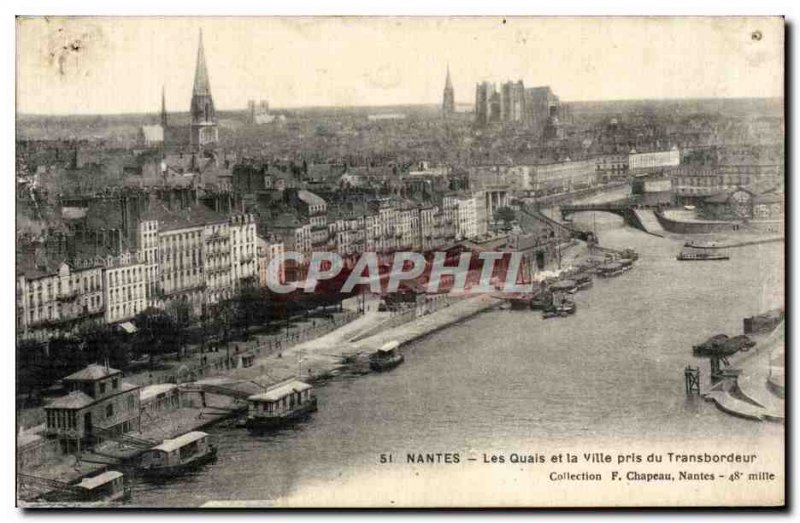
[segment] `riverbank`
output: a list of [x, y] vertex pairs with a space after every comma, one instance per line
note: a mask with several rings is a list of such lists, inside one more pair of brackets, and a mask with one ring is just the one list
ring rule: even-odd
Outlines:
[[781, 323], [771, 334], [758, 340], [755, 347], [732, 362], [730, 367], [739, 371], [737, 376], [728, 380], [723, 380], [714, 385], [704, 396], [708, 401], [712, 401], [721, 411], [731, 415], [756, 421], [763, 421], [785, 422], [785, 400], [779, 393], [784, 390], [775, 383], [781, 383], [784, 375], [785, 355], [785, 323]]
[[784, 236], [780, 236], [778, 237], [773, 237], [740, 241], [736, 242], [716, 242], [710, 243], [692, 242], [692, 245], [686, 245], [696, 249], [706, 249], [710, 250], [719, 249], [725, 249], [750, 246], [768, 243], [782, 242], [786, 241]]
[[[388, 328], [383, 328], [392, 317], [388, 312], [369, 311], [320, 336], [292, 345], [278, 345], [258, 336], [250, 342], [237, 344], [227, 357], [253, 356], [253, 361], [246, 366], [222, 367], [210, 364], [204, 365], [204, 374], [197, 379], [187, 380], [180, 385], [180, 407], [143, 418], [140, 430], [103, 443], [78, 457], [63, 456], [26, 472], [44, 479], [70, 483], [108, 468], [132, 472], [137, 456], [151, 446], [184, 433], [205, 428], [240, 414], [247, 404], [242, 399], [288, 378], [298, 377], [308, 381], [322, 380], [342, 372], [364, 370], [370, 354], [388, 342], [396, 341], [401, 347], [502, 304], [502, 297], [494, 293], [475, 295], [452, 295], [443, 300], [447, 306]], [[572, 242], [563, 249], [561, 263], [565, 269], [591, 254], [582, 242]], [[178, 374], [190, 377], [194, 370]], [[238, 391], [238, 395], [228, 395], [225, 391]]]

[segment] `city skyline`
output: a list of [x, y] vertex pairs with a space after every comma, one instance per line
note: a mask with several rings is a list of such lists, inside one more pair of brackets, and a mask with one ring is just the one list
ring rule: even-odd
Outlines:
[[[781, 20], [746, 19], [715, 29], [711, 19], [695, 18], [671, 28], [669, 19], [614, 18], [612, 31], [608, 19], [514, 18], [483, 18], [202, 18], [118, 18], [31, 18], [18, 20], [17, 111], [23, 114], [130, 114], [159, 112], [163, 86], [168, 112], [188, 111], [194, 71], [188, 66], [196, 54], [199, 30], [203, 29], [210, 78], [217, 107], [222, 111], [245, 109], [248, 99], [268, 99], [271, 107], [288, 109], [305, 107], [420, 105], [439, 103], [448, 64], [458, 105], [473, 104], [475, 82], [523, 79], [530, 86], [549, 85], [567, 102], [667, 98], [746, 98], [781, 97], [783, 87], [782, 56], [773, 52], [782, 46], [759, 46], [765, 40], [782, 37]], [[706, 51], [701, 60], [687, 50], [702, 47]], [[658, 49], [667, 43], [675, 50], [665, 57]], [[351, 38], [337, 42], [334, 36], [344, 30]], [[577, 31], [582, 37], [566, 39], [558, 35]], [[304, 55], [302, 61], [287, 59], [292, 53]], [[252, 47], [252, 42], [267, 41], [265, 46]], [[726, 61], [714, 58], [724, 53]]]

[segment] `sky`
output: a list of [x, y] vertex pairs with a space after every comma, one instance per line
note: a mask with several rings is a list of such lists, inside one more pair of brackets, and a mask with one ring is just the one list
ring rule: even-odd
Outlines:
[[475, 82], [522, 79], [527, 87], [549, 85], [563, 101], [717, 97], [779, 97], [783, 95], [783, 20], [779, 18], [649, 18], [423, 17], [370, 18], [346, 17], [70, 18], [19, 18], [17, 24], [17, 112], [32, 114], [105, 114], [158, 112], [164, 87], [168, 111], [189, 111], [199, 32], [202, 28], [212, 92], [218, 110], [245, 109], [248, 99], [267, 99], [273, 108], [440, 103], [448, 64], [458, 103], [474, 103]]

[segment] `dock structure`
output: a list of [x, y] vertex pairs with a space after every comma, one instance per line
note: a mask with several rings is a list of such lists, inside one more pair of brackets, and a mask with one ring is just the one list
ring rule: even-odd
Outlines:
[[721, 369], [730, 372], [719, 374], [719, 378], [703, 396], [706, 400], [711, 401], [722, 411], [735, 416], [760, 421], [785, 422], [785, 400], [770, 381], [776, 370], [784, 372], [785, 330], [783, 322], [772, 334], [767, 337], [745, 356], [734, 363], [739, 369]]
[[663, 229], [654, 212], [665, 207], [663, 203], [648, 204], [636, 199], [626, 198], [610, 202], [581, 204], [568, 204], [560, 206], [562, 220], [566, 220], [571, 215], [578, 212], [604, 212], [618, 215], [623, 218], [626, 224], [650, 234], [662, 237]]
[[701, 393], [700, 384], [700, 371], [699, 367], [686, 366], [684, 370], [685, 382], [685, 388], [687, 396], [698, 395]]
[[413, 322], [384, 331], [362, 340], [354, 344], [359, 351], [372, 353], [376, 351], [388, 342], [396, 340], [401, 347], [403, 345], [484, 311], [501, 305], [503, 301], [488, 293], [463, 300]]

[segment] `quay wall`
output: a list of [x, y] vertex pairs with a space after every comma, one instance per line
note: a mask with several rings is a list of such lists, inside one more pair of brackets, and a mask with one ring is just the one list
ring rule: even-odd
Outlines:
[[760, 221], [756, 220], [747, 222], [731, 221], [686, 221], [669, 218], [660, 211], [656, 211], [655, 215], [662, 227], [667, 231], [680, 234], [699, 234], [725, 232], [727, 233], [734, 232], [771, 232], [781, 234], [784, 232], [784, 222], [781, 220]]
[[742, 227], [741, 222], [695, 222], [675, 220], [667, 217], [660, 211], [656, 211], [655, 215], [662, 227], [669, 232], [681, 234], [698, 234], [720, 232], [728, 232], [737, 231], [736, 227]]

